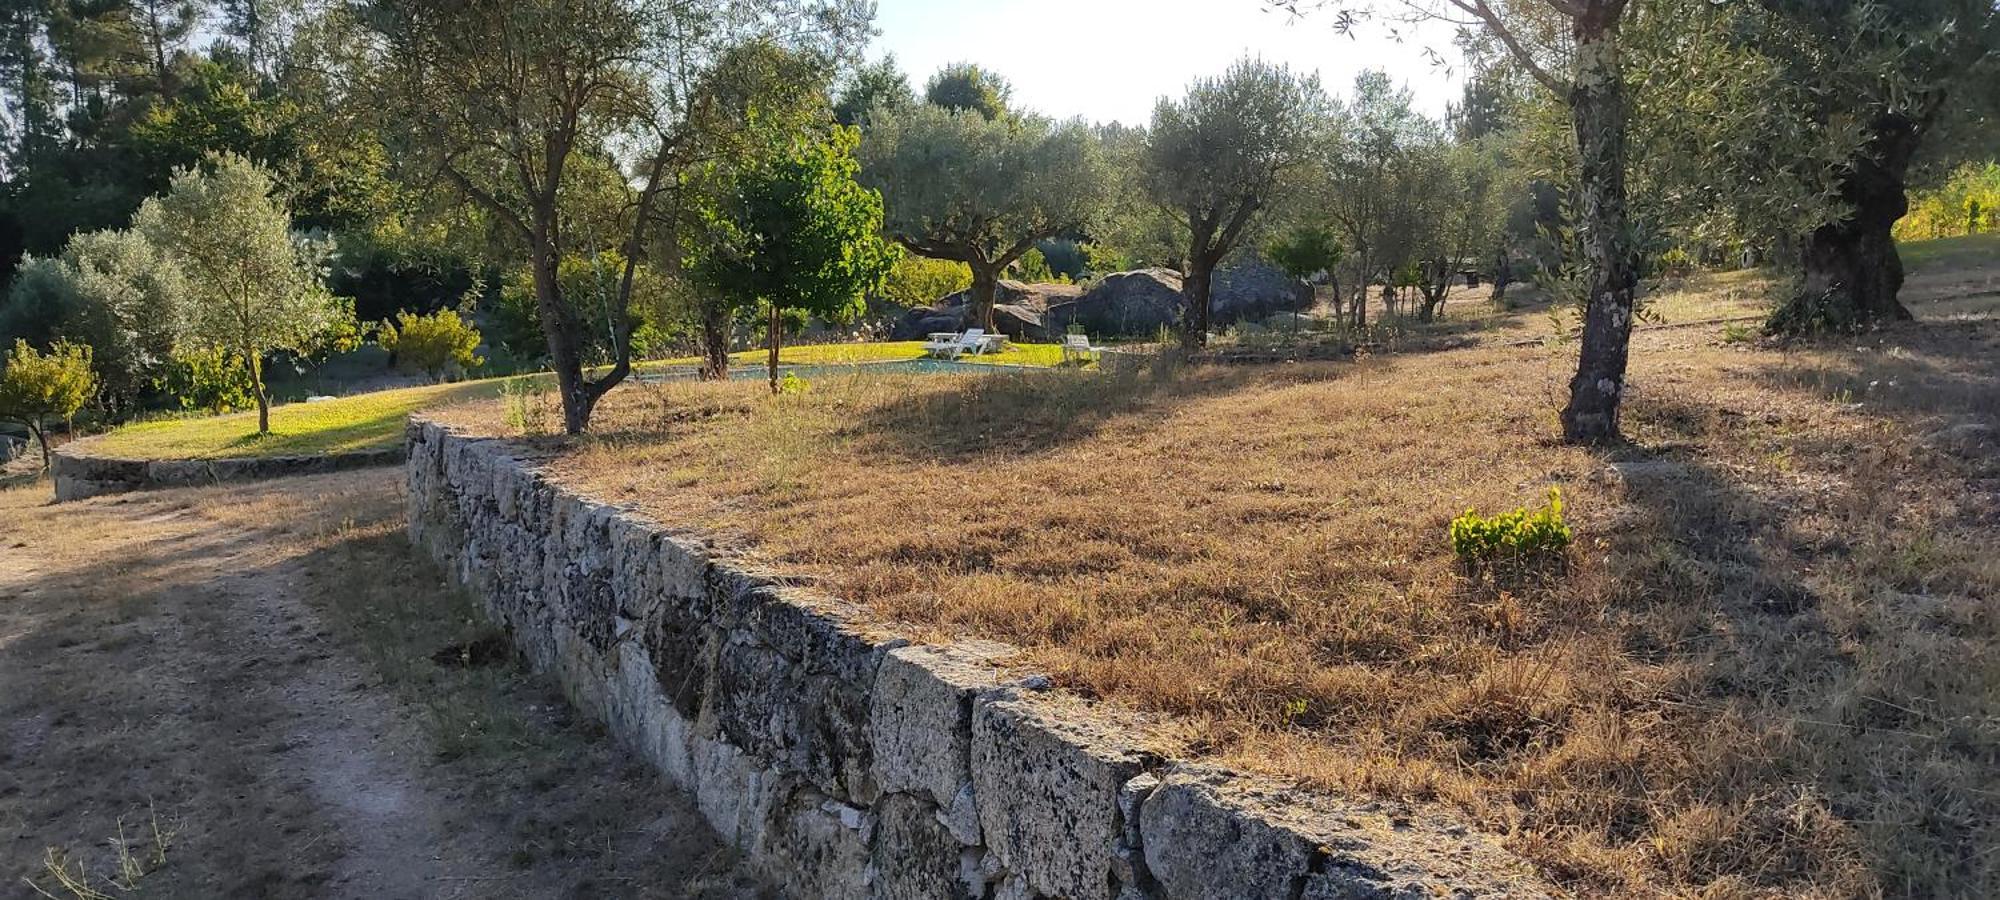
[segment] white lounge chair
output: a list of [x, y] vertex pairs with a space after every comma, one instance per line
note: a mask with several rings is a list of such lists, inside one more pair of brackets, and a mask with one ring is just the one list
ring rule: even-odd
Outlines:
[[930, 341], [922, 347], [928, 355], [954, 359], [967, 352], [977, 355], [985, 351], [986, 343], [984, 329], [970, 329], [963, 333], [934, 333], [930, 335]]
[[1062, 346], [1062, 362], [1069, 363], [1073, 361], [1079, 363], [1099, 359], [1102, 348], [1091, 345], [1086, 335], [1080, 334], [1067, 334], [1064, 339]]

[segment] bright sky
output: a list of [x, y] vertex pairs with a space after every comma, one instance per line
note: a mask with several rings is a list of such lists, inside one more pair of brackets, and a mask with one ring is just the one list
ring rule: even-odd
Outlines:
[[1438, 117], [1459, 95], [1459, 76], [1433, 65], [1422, 51], [1428, 46], [1458, 65], [1450, 26], [1430, 25], [1397, 43], [1380, 28], [1365, 27], [1354, 39], [1336, 34], [1325, 17], [1292, 21], [1260, 0], [878, 0], [877, 37], [869, 52], [872, 60], [892, 51], [919, 93], [929, 76], [945, 64], [966, 60], [1003, 75], [1013, 84], [1015, 103], [1061, 119], [1073, 116], [1103, 122], [1147, 123], [1159, 95], [1178, 96], [1195, 77], [1219, 74], [1246, 53], [1320, 75], [1330, 94], [1345, 97], [1357, 72], [1381, 67], [1414, 92], [1420, 109]]

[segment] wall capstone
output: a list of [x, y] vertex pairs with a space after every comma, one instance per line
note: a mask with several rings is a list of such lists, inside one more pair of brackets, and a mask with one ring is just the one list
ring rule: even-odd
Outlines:
[[413, 418], [406, 437], [410, 538], [475, 594], [535, 668], [553, 674], [569, 698], [694, 799], [710, 825], [791, 897], [897, 900], [1204, 900], [1218, 898], [1548, 897], [1556, 893], [1491, 839], [1444, 817], [1311, 794], [1281, 782], [1165, 759], [1161, 723], [1065, 696], [1041, 677], [1012, 675], [998, 664], [1013, 648], [981, 640], [923, 647], [888, 634], [861, 609], [712, 554], [701, 538], [558, 486], [522, 449]]
[[332, 472], [396, 464], [404, 461], [405, 446], [316, 455], [206, 459], [130, 459], [93, 455], [94, 439], [88, 438], [72, 442], [54, 450], [51, 468], [57, 502], [136, 490], [193, 486]]

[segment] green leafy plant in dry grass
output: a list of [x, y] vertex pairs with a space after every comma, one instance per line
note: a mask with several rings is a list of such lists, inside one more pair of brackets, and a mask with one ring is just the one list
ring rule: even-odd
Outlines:
[[1509, 580], [1560, 565], [1565, 551], [1573, 539], [1573, 531], [1564, 520], [1560, 488], [1550, 487], [1547, 504], [1537, 509], [1519, 508], [1492, 516], [1482, 516], [1470, 509], [1449, 523], [1448, 533], [1450, 544], [1461, 565], [1469, 572], [1491, 574], [1497, 579]]

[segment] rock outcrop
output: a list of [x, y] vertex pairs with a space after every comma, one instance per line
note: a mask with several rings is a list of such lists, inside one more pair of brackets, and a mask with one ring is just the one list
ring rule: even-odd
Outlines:
[[[1075, 324], [1096, 337], [1150, 337], [1179, 323], [1184, 306], [1182, 274], [1162, 267], [1104, 274], [1087, 291], [1075, 285], [1025, 283], [1002, 280], [996, 288], [995, 324], [999, 331], [1019, 340], [1044, 341], [1056, 339]], [[1211, 322], [1218, 327], [1241, 321], [1258, 321], [1280, 312], [1309, 311], [1315, 298], [1310, 286], [1289, 277], [1262, 259], [1250, 258], [1216, 271], [1211, 294]], [[896, 324], [891, 333], [894, 340], [917, 340], [933, 332], [960, 331], [971, 325], [969, 291], [946, 296], [933, 306], [912, 308]]]

